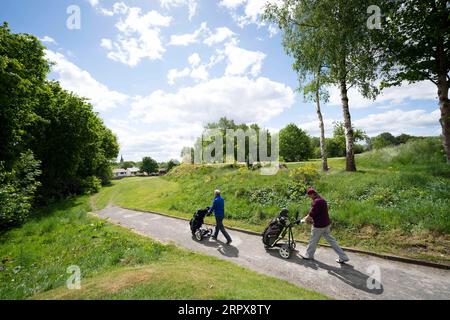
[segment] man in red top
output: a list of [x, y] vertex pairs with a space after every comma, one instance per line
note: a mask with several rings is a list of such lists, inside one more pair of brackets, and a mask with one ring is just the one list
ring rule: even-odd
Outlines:
[[311, 231], [311, 237], [307, 248], [306, 253], [302, 258], [306, 260], [313, 260], [317, 245], [322, 235], [325, 239], [332, 247], [339, 257], [336, 261], [339, 263], [345, 263], [349, 261], [349, 258], [338, 244], [336, 240], [330, 235], [331, 223], [328, 212], [328, 206], [326, 201], [313, 189], [308, 189], [307, 194], [312, 200], [312, 205], [309, 214], [302, 220], [313, 224]]

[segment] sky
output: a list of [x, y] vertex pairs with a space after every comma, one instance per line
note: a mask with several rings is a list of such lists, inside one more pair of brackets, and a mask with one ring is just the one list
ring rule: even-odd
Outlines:
[[[206, 123], [215, 121], [224, 116], [238, 123], [256, 123], [274, 132], [293, 122], [313, 136], [318, 136], [319, 130], [314, 103], [305, 102], [302, 94], [297, 91], [299, 85], [296, 73], [292, 69], [293, 60], [283, 50], [281, 32], [276, 26], [261, 22], [260, 15], [266, 0], [69, 0], [2, 0], [0, 6], [0, 22], [6, 21], [14, 33], [28, 33], [37, 36], [44, 43], [48, 60], [54, 63], [49, 79], [58, 80], [65, 89], [88, 98], [107, 126], [118, 136], [121, 154], [125, 160], [138, 161], [148, 155], [159, 161], [180, 158], [182, 146], [192, 146]], [[439, 112], [436, 87], [430, 82], [420, 82], [387, 89], [374, 101], [366, 100], [355, 90], [350, 91], [350, 109], [354, 125], [372, 136], [388, 131], [396, 135], [403, 133], [424, 136], [440, 135]], [[322, 106], [327, 135], [332, 135], [333, 121], [343, 121], [338, 88], [329, 87], [330, 101]]]

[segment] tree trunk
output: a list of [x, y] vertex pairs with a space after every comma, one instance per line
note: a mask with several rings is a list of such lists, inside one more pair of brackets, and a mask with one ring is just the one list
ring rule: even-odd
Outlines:
[[[437, 83], [438, 91], [439, 103], [439, 107], [441, 110], [441, 118], [440, 120], [442, 128], [442, 142], [444, 146], [444, 150], [447, 158], [447, 163], [450, 164], [450, 102], [448, 99], [448, 92], [449, 82], [447, 79], [448, 66], [445, 65], [445, 59], [444, 42], [443, 37], [439, 37], [436, 54], [437, 53], [436, 59], [438, 72], [438, 79]], [[444, 23], [445, 26], [445, 20]]]
[[349, 110], [349, 106], [348, 91], [347, 86], [346, 79], [342, 79], [340, 84], [342, 105], [343, 109], [344, 125], [345, 129], [346, 147], [346, 171], [352, 172], [356, 171], [356, 166], [354, 152], [354, 135], [352, 127], [351, 118]]
[[325, 143], [325, 132], [323, 118], [321, 110], [320, 101], [320, 71], [319, 69], [317, 81], [316, 96], [316, 109], [320, 127], [320, 147], [322, 162], [322, 168], [324, 172], [328, 171], [327, 155]]
[[[446, 154], [447, 163], [450, 163], [450, 103], [448, 95], [449, 87], [449, 82], [447, 79], [447, 75], [445, 71], [445, 67], [441, 66], [438, 76], [438, 81], [437, 85], [438, 89], [439, 104], [441, 113], [441, 117], [440, 121], [442, 128], [442, 134], [444, 150]], [[443, 61], [444, 58], [441, 56], [438, 60]]]

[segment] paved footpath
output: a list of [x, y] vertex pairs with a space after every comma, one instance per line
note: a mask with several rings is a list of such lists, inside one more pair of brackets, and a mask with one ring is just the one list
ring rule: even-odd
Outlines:
[[[351, 263], [342, 266], [335, 262], [337, 257], [332, 249], [322, 247], [318, 248], [314, 262], [303, 260], [299, 254], [305, 252], [305, 246], [299, 243], [296, 250], [288, 261], [283, 259], [279, 256], [278, 250], [265, 250], [260, 237], [236, 231], [228, 230], [233, 240], [231, 246], [226, 245], [220, 233], [218, 241], [204, 239], [201, 243], [193, 239], [189, 227], [188, 222], [174, 218], [148, 213], [134, 211], [111, 206], [94, 214], [99, 217], [120, 225], [164, 243], [172, 243], [190, 250], [224, 259], [263, 274], [286, 280], [296, 285], [325, 294], [336, 299], [441, 299], [450, 300], [450, 270], [444, 270], [392, 261], [362, 254], [348, 253]], [[380, 279], [379, 283], [374, 279]]]

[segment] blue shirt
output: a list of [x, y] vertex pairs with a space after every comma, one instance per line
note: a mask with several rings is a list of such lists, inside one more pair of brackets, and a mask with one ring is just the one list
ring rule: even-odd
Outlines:
[[209, 212], [214, 212], [216, 218], [224, 218], [224, 200], [221, 196], [217, 196], [213, 201], [212, 207], [211, 207]]

